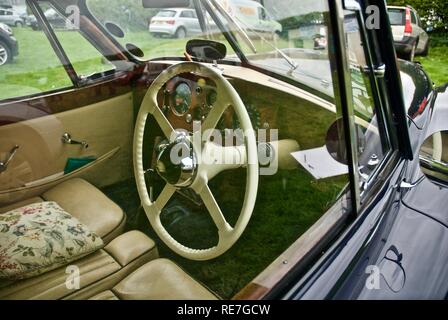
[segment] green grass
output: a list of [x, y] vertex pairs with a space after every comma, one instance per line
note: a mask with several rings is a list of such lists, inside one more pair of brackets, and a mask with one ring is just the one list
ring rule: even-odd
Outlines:
[[428, 73], [434, 83], [438, 86], [448, 83], [448, 46], [439, 46], [437, 47], [431, 47], [429, 53], [428, 57], [416, 57], [415, 60], [420, 62], [424, 68]]
[[[185, 259], [175, 254], [159, 239], [150, 226], [144, 213], [136, 207], [139, 200], [134, 181], [106, 188], [105, 192], [125, 210], [130, 217], [130, 229], [140, 229], [156, 241], [161, 257], [172, 259], [192, 276], [223, 298], [231, 298], [260, 273], [321, 217], [328, 209], [347, 182], [346, 177], [341, 177], [317, 181], [302, 169], [297, 169], [292, 171], [280, 171], [277, 175], [260, 178], [257, 200], [251, 221], [242, 236], [232, 248], [217, 259], [201, 262]], [[177, 195], [162, 212], [162, 222], [172, 236], [182, 243], [197, 248], [207, 248], [216, 244], [217, 240], [216, 230], [206, 210], [197, 206]], [[245, 171], [229, 171], [215, 178], [211, 184], [211, 188], [225, 216], [232, 226], [238, 216], [243, 202], [245, 181]], [[139, 218], [135, 217], [140, 212]]]
[[[0, 70], [0, 99], [39, 93], [72, 86], [72, 84], [60, 62], [42, 31], [33, 31], [28, 28], [14, 28], [14, 33], [19, 42], [20, 53], [13, 64], [2, 66]], [[109, 64], [105, 64], [99, 53], [84, 39], [77, 32], [55, 31], [58, 36], [70, 59], [78, 75], [87, 75], [97, 72], [108, 70], [113, 67]], [[119, 40], [122, 44], [131, 43], [137, 44], [146, 54], [144, 59], [151, 59], [168, 56], [183, 56], [187, 39], [154, 38], [146, 31], [128, 32], [124, 39]], [[431, 48], [429, 57], [417, 57], [429, 74], [434, 82], [438, 85], [448, 82], [448, 46], [441, 46]], [[272, 51], [272, 47], [259, 40], [253, 40], [259, 53]], [[276, 44], [281, 48], [288, 47], [288, 42], [281, 39]], [[230, 45], [226, 43], [229, 51], [228, 56], [235, 55]], [[243, 45], [247, 53], [252, 54], [247, 46]], [[216, 39], [225, 42], [223, 38]]]
[[[39, 93], [72, 86], [72, 83], [60, 62], [42, 31], [33, 31], [27, 28], [14, 28], [14, 34], [19, 43], [19, 54], [12, 63], [0, 67], [0, 100], [3, 99]], [[66, 50], [70, 60], [79, 76], [104, 71], [112, 68], [111, 64], [104, 64], [101, 55], [79, 34], [75, 32], [57, 31], [60, 41]]]

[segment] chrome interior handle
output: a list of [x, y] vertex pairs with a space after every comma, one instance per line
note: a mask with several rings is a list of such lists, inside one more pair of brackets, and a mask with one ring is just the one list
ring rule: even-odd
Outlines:
[[70, 134], [68, 133], [64, 133], [61, 139], [64, 144], [76, 145], [80, 145], [83, 148], [87, 149], [89, 146], [87, 142], [85, 141], [79, 141], [73, 140]]
[[6, 171], [8, 167], [9, 164], [15, 156], [19, 148], [19, 146], [17, 145], [15, 145], [10, 152], [10, 153], [6, 161], [4, 162], [0, 162], [0, 173], [2, 173]]

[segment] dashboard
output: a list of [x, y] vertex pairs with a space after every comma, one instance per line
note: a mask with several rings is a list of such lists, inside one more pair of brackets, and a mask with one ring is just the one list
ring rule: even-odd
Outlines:
[[217, 94], [216, 85], [213, 80], [201, 77], [191, 74], [183, 74], [168, 81], [158, 94], [158, 103], [168, 120], [174, 128], [181, 128], [189, 131], [193, 131], [193, 122], [198, 121], [203, 122], [206, 118], [214, 106], [218, 98]]
[[[158, 92], [158, 102], [159, 106], [173, 127], [193, 132], [193, 122], [203, 122], [214, 107], [218, 97], [216, 85], [214, 81], [210, 79], [192, 74], [186, 73], [170, 79], [162, 89]], [[221, 130], [226, 129], [234, 129], [239, 128], [239, 119], [235, 116], [233, 108], [229, 107], [223, 114], [223, 116], [218, 125], [217, 129]], [[260, 113], [260, 109], [253, 104], [249, 103], [242, 97], [255, 130], [263, 126], [262, 120], [263, 116]]]

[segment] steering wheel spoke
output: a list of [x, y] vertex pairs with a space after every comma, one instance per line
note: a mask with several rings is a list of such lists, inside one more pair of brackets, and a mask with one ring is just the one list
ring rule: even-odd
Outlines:
[[217, 126], [224, 113], [226, 110], [230, 105], [229, 103], [225, 101], [225, 98], [223, 94], [214, 105], [212, 109], [209, 113], [202, 125], [202, 138], [204, 141], [208, 141], [211, 136], [213, 131]]
[[224, 147], [216, 144], [212, 142], [207, 142], [204, 146], [201, 160], [202, 164], [202, 170], [204, 171], [208, 181], [212, 180], [216, 176], [223, 171], [232, 170], [247, 166], [247, 151], [246, 146], [234, 146]]
[[204, 203], [220, 234], [224, 233], [232, 233], [233, 229], [226, 220], [213, 194], [208, 185], [206, 185], [199, 194]]
[[167, 183], [161, 193], [157, 199], [153, 204], [159, 213], [161, 212], [163, 208], [167, 205], [169, 201], [176, 191], [177, 189], [173, 186]]
[[167, 139], [171, 139], [171, 138], [175, 131], [170, 123], [163, 113], [161, 109], [156, 104], [152, 111], [152, 114]]

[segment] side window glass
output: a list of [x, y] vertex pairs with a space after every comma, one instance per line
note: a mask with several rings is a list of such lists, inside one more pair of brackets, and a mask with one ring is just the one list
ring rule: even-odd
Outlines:
[[183, 11], [181, 15], [181, 17], [186, 18], [193, 18], [192, 12], [190, 11]]
[[361, 182], [367, 183], [377, 167], [385, 157], [390, 149], [388, 141], [381, 125], [381, 115], [378, 111], [375, 102], [372, 89], [372, 80], [369, 72], [367, 71], [369, 66], [367, 59], [359, 25], [355, 14], [348, 13], [345, 17], [345, 32], [346, 36], [348, 60], [350, 71], [354, 112], [357, 131], [358, 168]]
[[415, 12], [411, 12], [411, 23], [413, 24], [417, 24], [417, 21]]
[[266, 11], [262, 8], [258, 8], [259, 15], [259, 19], [263, 21], [267, 20], [267, 16]]
[[116, 68], [110, 62], [103, 58], [101, 54], [79, 31], [79, 26], [72, 25], [72, 23], [58, 12], [46, 1], [40, 1], [39, 3], [46, 18], [51, 25], [57, 37], [76, 72], [79, 78], [85, 78], [94, 74], [98, 74], [104, 72], [113, 70]]
[[4, 38], [0, 43], [0, 100], [14, 98], [43, 93], [59, 89], [70, 87], [73, 85], [62, 64], [52, 48], [46, 36], [39, 26], [35, 17], [31, 15], [29, 19], [31, 25], [35, 27], [35, 31], [31, 28], [11, 28], [4, 25], [0, 25], [0, 39]]

